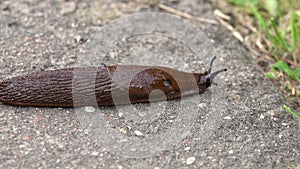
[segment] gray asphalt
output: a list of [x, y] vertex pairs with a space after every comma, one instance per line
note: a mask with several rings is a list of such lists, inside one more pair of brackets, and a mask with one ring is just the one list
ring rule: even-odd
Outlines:
[[[192, 52], [181, 43], [169, 37], [156, 34], [135, 36], [120, 40], [115, 31], [121, 34], [131, 27], [138, 28], [137, 23], [125, 22], [122, 29], [113, 30], [118, 24], [105, 27], [111, 20], [134, 13], [148, 11], [160, 11], [152, 2], [133, 1], [112, 2], [108, 1], [91, 2], [52, 0], [47, 1], [29, 0], [26, 1], [0, 1], [0, 80], [28, 73], [77, 66], [94, 66], [102, 62], [107, 64], [128, 63], [151, 65], [163, 65], [183, 70], [198, 70], [203, 71], [211, 59], [210, 55], [215, 54], [219, 56], [214, 67], [219, 68], [226, 67], [230, 70], [214, 79], [219, 85], [211, 88], [203, 94], [182, 99], [186, 104], [178, 108], [178, 100], [168, 102], [165, 110], [161, 110], [161, 103], [156, 103], [154, 108], [147, 104], [136, 105], [134, 109], [120, 108], [102, 108], [84, 107], [79, 109], [63, 108], [18, 107], [0, 104], [0, 168], [168, 168], [300, 168], [300, 138], [299, 121], [281, 108], [285, 103], [282, 96], [264, 76], [251, 55], [224, 27], [207, 23], [193, 22], [210, 40], [196, 36], [194, 42], [198, 55]], [[198, 16], [214, 19], [212, 5], [206, 1], [191, 2], [187, 1], [164, 1], [167, 5]], [[88, 54], [92, 56], [91, 47], [95, 50], [93, 42], [99, 35], [102, 27], [111, 31], [106, 37], [105, 42], [117, 37], [119, 42], [110, 47], [109, 51], [102, 49], [105, 44], [99, 43], [99, 50], [94, 57], [87, 58]], [[122, 138], [128, 139], [130, 143], [124, 144], [109, 132], [123, 133]], [[174, 28], [176, 34], [182, 34], [180, 25], [168, 25]], [[185, 32], [184, 37], [197, 34], [193, 32]], [[140, 110], [140, 114], [129, 114], [134, 110]], [[149, 137], [150, 142], [138, 142]], [[193, 107], [200, 108], [195, 115]], [[214, 44], [214, 52], [209, 44]], [[158, 116], [150, 116], [154, 111]], [[111, 129], [105, 128], [106, 123]], [[170, 20], [168, 23], [177, 24]]]

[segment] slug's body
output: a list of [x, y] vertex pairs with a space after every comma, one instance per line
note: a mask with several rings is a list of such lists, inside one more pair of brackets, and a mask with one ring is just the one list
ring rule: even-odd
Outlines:
[[188, 73], [165, 67], [157, 67], [121, 65], [115, 66], [107, 66], [84, 68], [73, 68], [53, 70], [16, 77], [0, 82], [0, 102], [13, 105], [24, 106], [38, 106], [61, 107], [67, 107], [93, 105], [106, 106], [125, 104], [150, 102], [155, 101], [175, 99], [183, 96], [195, 94], [203, 91], [210, 86], [213, 77], [222, 71], [226, 71], [226, 69], [211, 73], [211, 68], [214, 58], [207, 72], [202, 74], [196, 73]]

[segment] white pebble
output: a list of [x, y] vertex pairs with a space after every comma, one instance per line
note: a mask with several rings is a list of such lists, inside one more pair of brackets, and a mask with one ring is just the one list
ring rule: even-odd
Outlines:
[[196, 159], [195, 157], [189, 157], [188, 159], [187, 157], [186, 164], [189, 165], [190, 165], [194, 163]]
[[262, 114], [260, 115], [260, 119], [264, 119], [265, 116]]
[[197, 107], [203, 108], [207, 107], [207, 104], [205, 103], [201, 103], [197, 105], [199, 106]]
[[126, 134], [127, 132], [128, 131], [124, 128], [120, 128], [119, 130], [122, 134]]
[[224, 119], [226, 120], [230, 120], [233, 119], [229, 116], [225, 116]]
[[20, 146], [19, 144], [19, 148], [25, 148], [25, 145], [21, 144]]
[[134, 133], [138, 136], [143, 136], [143, 133], [137, 130], [135, 130]]
[[185, 147], [184, 150], [186, 151], [188, 151], [192, 148], [188, 147]]
[[119, 112], [118, 115], [120, 118], [124, 116], [124, 113], [123, 112]]
[[99, 154], [99, 152], [95, 151], [91, 153], [91, 155], [96, 156], [100, 155]]
[[87, 106], [83, 109], [87, 112], [90, 113], [95, 112], [95, 108], [91, 106]]

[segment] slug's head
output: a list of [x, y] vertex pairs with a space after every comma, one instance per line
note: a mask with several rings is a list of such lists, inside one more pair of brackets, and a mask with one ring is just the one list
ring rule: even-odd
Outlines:
[[212, 67], [213, 63], [216, 58], [216, 56], [214, 56], [213, 59], [212, 59], [207, 71], [208, 72], [203, 73], [205, 74], [200, 75], [200, 78], [199, 85], [205, 85], [203, 86], [208, 87], [212, 84], [217, 85], [217, 84], [213, 82], [213, 80], [218, 74], [222, 72], [227, 71], [227, 69], [226, 68], [216, 71], [212, 73], [211, 70], [212, 72]]

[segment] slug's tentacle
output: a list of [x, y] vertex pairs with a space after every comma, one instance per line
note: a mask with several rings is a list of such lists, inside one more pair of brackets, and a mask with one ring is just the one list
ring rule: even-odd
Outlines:
[[213, 64], [215, 59], [216, 59], [216, 56], [214, 56], [211, 61], [207, 71], [209, 75], [211, 73]]
[[215, 59], [216, 59], [216, 56], [214, 56], [211, 61], [207, 71], [208, 74], [204, 76], [200, 76], [200, 84], [206, 84], [207, 87], [211, 85], [209, 84], [213, 84], [216, 85], [218, 84], [213, 81], [213, 80], [216, 76], [222, 72], [227, 71], [227, 69], [225, 68], [220, 70], [214, 71], [216, 72], [211, 73], [213, 64]]
[[216, 76], [217, 75], [222, 72], [227, 71], [227, 69], [226, 68], [219, 70], [212, 73], [207, 76], [211, 76], [210, 77], [211, 82]]

